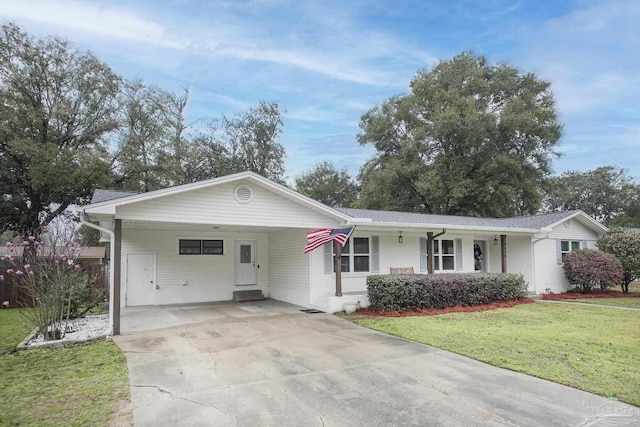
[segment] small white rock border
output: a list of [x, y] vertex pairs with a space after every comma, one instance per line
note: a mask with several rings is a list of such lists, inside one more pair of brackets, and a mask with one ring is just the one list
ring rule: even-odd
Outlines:
[[64, 348], [87, 345], [100, 341], [112, 339], [110, 335], [106, 333], [82, 339], [70, 340], [62, 340], [48, 341], [33, 343], [29, 343], [32, 341], [38, 336], [38, 328], [35, 328], [25, 339], [16, 346], [16, 351], [22, 351], [47, 348]]

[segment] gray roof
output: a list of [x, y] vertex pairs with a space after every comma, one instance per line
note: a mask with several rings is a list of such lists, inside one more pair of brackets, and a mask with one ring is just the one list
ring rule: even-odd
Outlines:
[[92, 197], [91, 204], [102, 202], [106, 201], [120, 198], [135, 195], [140, 193], [135, 192], [120, 190], [114, 190], [96, 189]]
[[354, 218], [368, 218], [375, 222], [413, 224], [420, 224], [440, 226], [461, 226], [503, 228], [526, 229], [540, 229], [556, 223], [564, 219], [572, 216], [579, 211], [575, 211], [559, 212], [539, 215], [504, 218], [483, 218], [447, 215], [440, 215], [387, 211], [371, 210], [347, 208], [336, 208], [337, 210]]

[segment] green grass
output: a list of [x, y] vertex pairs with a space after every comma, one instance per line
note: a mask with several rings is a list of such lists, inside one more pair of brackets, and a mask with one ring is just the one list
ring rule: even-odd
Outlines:
[[577, 302], [581, 303], [602, 305], [618, 307], [636, 308], [640, 309], [640, 298], [589, 298], [587, 299], [581, 299], [563, 300], [563, 302]]
[[446, 314], [435, 316], [392, 318], [353, 318], [361, 325], [454, 352], [497, 366], [521, 372], [640, 406], [640, 331], [637, 326], [640, 321], [640, 312], [565, 304], [536, 303], [482, 312]]
[[17, 309], [0, 310], [0, 364], [1, 368], [0, 383], [0, 401], [2, 405], [0, 412], [0, 425], [75, 426], [96, 426], [105, 425], [124, 402], [129, 402], [128, 374], [125, 357], [112, 341], [104, 341], [91, 345], [68, 348], [32, 350], [8, 353], [9, 349], [16, 346], [30, 330]]

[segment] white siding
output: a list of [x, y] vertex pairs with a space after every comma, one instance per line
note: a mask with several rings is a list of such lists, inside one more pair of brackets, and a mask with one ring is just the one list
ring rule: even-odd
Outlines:
[[[507, 273], [522, 274], [529, 290], [533, 291], [533, 266], [531, 240], [531, 236], [507, 236]], [[501, 267], [494, 271], [501, 272]], [[499, 255], [498, 261], [501, 262], [501, 256]]]
[[598, 238], [598, 234], [574, 218], [563, 223], [556, 225], [546, 239], [541, 240], [534, 244], [535, 274], [535, 283], [534, 291], [537, 293], [544, 293], [547, 288], [552, 292], [557, 293], [568, 291], [569, 286], [564, 275], [563, 265], [557, 263], [557, 246], [556, 240], [567, 240], [582, 241], [586, 242], [586, 247], [594, 249]]
[[[268, 295], [269, 283], [269, 236], [265, 233], [200, 233], [162, 230], [124, 230], [122, 241], [122, 264], [121, 285], [122, 305], [126, 304], [126, 277], [127, 267], [125, 262], [127, 253], [156, 253], [156, 284], [160, 288], [154, 291], [154, 304], [159, 305], [166, 304], [217, 301], [231, 300], [233, 290], [260, 289]], [[257, 283], [255, 287], [251, 286], [236, 287], [235, 282], [235, 240], [256, 240]], [[182, 239], [224, 239], [224, 255], [178, 255], [178, 240]], [[186, 280], [186, 285], [181, 284]]]
[[[150, 221], [160, 221], [182, 223], [233, 225], [280, 227], [318, 228], [325, 226], [338, 226], [337, 221], [298, 203], [292, 201], [247, 181], [240, 181], [162, 197], [118, 207], [117, 218]], [[249, 186], [253, 192], [253, 199], [248, 203], [240, 203], [234, 197], [234, 190], [241, 184]]]
[[284, 232], [274, 233], [270, 235], [269, 255], [270, 277], [269, 297], [275, 299], [303, 306], [310, 306], [310, 262], [309, 255], [304, 253], [303, 249], [306, 243], [306, 230], [289, 230]]

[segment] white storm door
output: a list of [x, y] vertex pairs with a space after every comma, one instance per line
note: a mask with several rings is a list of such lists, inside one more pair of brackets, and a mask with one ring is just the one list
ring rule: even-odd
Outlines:
[[255, 285], [256, 283], [255, 241], [251, 240], [236, 240], [236, 285]]
[[126, 306], [151, 305], [154, 303], [155, 279], [155, 254], [151, 253], [132, 253], [127, 254], [126, 265]]

